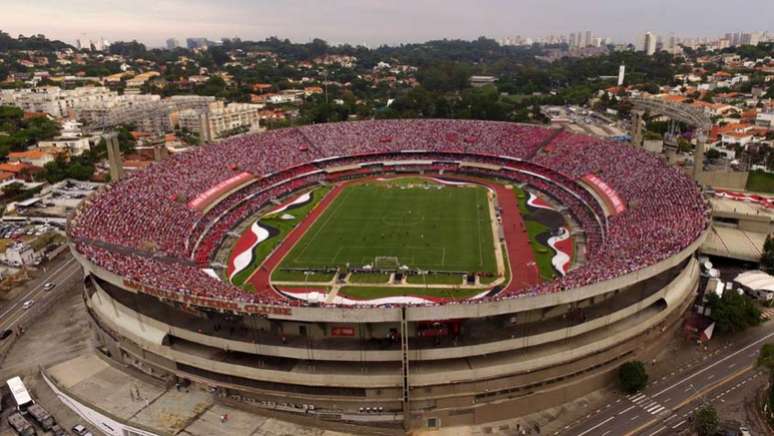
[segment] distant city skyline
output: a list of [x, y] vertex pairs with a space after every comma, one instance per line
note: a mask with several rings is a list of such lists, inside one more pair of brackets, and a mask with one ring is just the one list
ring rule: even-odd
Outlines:
[[235, 36], [256, 41], [273, 35], [302, 43], [318, 37], [333, 43], [365, 44], [371, 46], [449, 38], [473, 39], [482, 36], [498, 39], [510, 35], [540, 36], [590, 30], [596, 35], [608, 36], [617, 42], [637, 43], [642, 33], [666, 34], [671, 33], [695, 37], [721, 36], [727, 32], [772, 31], [770, 17], [774, 16], [774, 3], [769, 0], [752, 0], [739, 7], [715, 0], [673, 2], [665, 0], [570, 2], [566, 0], [485, 0], [478, 4], [456, 0], [416, 0], [410, 1], [362, 0], [329, 0], [324, 2], [309, 0], [137, 0], [131, 2], [108, 0], [98, 3], [82, 0], [38, 0], [0, 9], [0, 29], [12, 35], [38, 33], [73, 44], [79, 39], [137, 40], [153, 47], [163, 47], [168, 38], [206, 37], [212, 40]]

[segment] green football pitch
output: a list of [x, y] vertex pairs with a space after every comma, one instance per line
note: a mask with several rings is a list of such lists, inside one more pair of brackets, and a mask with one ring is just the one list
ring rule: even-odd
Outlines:
[[345, 187], [284, 259], [279, 268], [317, 268], [374, 265], [376, 258], [385, 258], [393, 263], [423, 270], [497, 273], [491, 222], [486, 188], [474, 185], [460, 187], [440, 185], [425, 181], [418, 183], [380, 182], [375, 181]]

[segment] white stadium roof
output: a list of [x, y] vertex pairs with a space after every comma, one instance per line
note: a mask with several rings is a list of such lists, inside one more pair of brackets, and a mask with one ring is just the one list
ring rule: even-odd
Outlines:
[[774, 292], [774, 277], [762, 271], [755, 270], [753, 271], [749, 271], [739, 274], [734, 280], [734, 281], [751, 290], [762, 290], [770, 292]]

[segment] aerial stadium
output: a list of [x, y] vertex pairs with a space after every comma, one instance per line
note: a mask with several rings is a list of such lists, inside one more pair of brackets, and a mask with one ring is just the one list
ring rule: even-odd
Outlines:
[[67, 225], [72, 250], [85, 272], [84, 297], [98, 344], [110, 358], [172, 383], [191, 383], [209, 389], [229, 404], [324, 425], [334, 423], [360, 429], [417, 429], [483, 423], [524, 415], [569, 401], [608, 384], [621, 362], [650, 358], [669, 338], [695, 294], [700, 274], [695, 254], [705, 237], [710, 219], [699, 185], [655, 156], [627, 144], [530, 125], [462, 120], [379, 120], [304, 126], [233, 138], [168, 158], [107, 186], [83, 204]]

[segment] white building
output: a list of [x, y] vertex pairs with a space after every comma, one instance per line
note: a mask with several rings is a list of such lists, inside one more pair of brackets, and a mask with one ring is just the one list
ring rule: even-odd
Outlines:
[[29, 245], [25, 243], [15, 243], [7, 248], [4, 253], [0, 254], [0, 259], [6, 263], [15, 266], [29, 266], [39, 263], [41, 256]]
[[755, 124], [758, 126], [765, 127], [769, 129], [774, 129], [774, 112], [761, 112], [756, 115], [756, 119]]
[[643, 51], [648, 55], [652, 55], [655, 54], [657, 46], [657, 39], [656, 35], [655, 35], [650, 32], [646, 32], [643, 37], [642, 44]]
[[208, 110], [185, 110], [178, 113], [178, 121], [179, 127], [198, 134], [202, 142], [209, 142], [224, 137], [238, 129], [259, 130], [259, 122], [261, 105], [242, 103], [232, 103], [224, 107], [220, 101], [217, 105], [211, 105]]
[[60, 118], [74, 115], [77, 109], [88, 104], [93, 104], [113, 98], [118, 94], [103, 87], [93, 87], [89, 86], [81, 87], [70, 90], [64, 90], [58, 87], [49, 86], [32, 89], [6, 90], [0, 91], [0, 104], [16, 106], [27, 112], [45, 112], [55, 117]]

